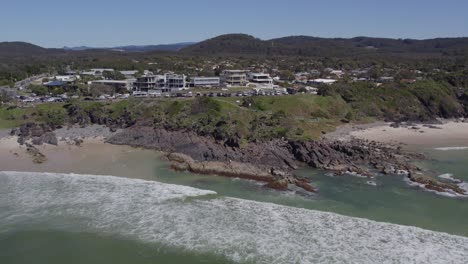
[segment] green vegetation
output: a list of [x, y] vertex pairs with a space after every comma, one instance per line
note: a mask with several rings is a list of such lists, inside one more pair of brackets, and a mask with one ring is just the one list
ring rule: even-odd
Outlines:
[[436, 117], [451, 118], [462, 117], [465, 113], [466, 104], [461, 101], [461, 97], [458, 96], [459, 90], [447, 83], [431, 81], [421, 81], [413, 84], [387, 84], [377, 87], [373, 84], [345, 84], [338, 84], [321, 88], [320, 94], [330, 96], [340, 96], [352, 109], [351, 115], [345, 118], [353, 116], [353, 118], [362, 119], [368, 117], [382, 120], [384, 119], [394, 121], [426, 121], [435, 119]]
[[83, 125], [94, 123], [103, 124], [113, 127], [127, 127], [138, 123], [171, 130], [189, 129], [201, 135], [210, 136], [236, 146], [242, 146], [245, 142], [284, 137], [299, 140], [318, 139], [322, 133], [332, 131], [339, 125], [345, 122], [361, 123], [376, 120], [401, 121], [428, 121], [438, 117], [449, 118], [464, 117], [468, 111], [468, 89], [456, 88], [445, 82], [422, 81], [411, 84], [387, 84], [379, 86], [369, 83], [339, 83], [334, 85], [321, 87], [319, 92], [322, 96], [303, 94], [284, 96], [222, 97], [202, 97], [178, 99], [132, 99], [109, 103], [72, 100], [64, 104], [42, 104], [32, 108], [0, 107], [0, 127], [13, 127], [28, 121], [46, 122], [59, 127], [67, 123]]

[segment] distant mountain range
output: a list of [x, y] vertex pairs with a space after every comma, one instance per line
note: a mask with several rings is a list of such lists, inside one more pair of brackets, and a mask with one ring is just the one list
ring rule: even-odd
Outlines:
[[197, 43], [190, 42], [162, 45], [121, 46], [106, 48], [96, 48], [84, 46], [59, 49], [49, 49], [23, 42], [0, 42], [0, 56], [19, 56], [53, 54], [57, 54], [73, 52], [98, 51], [143, 52], [154, 52], [161, 51], [192, 55], [246, 55], [269, 56], [298, 56], [321, 57], [340, 57], [352, 55], [395, 54], [420, 54], [434, 56], [468, 56], [468, 38], [440, 38], [423, 40], [358, 37], [348, 39], [342, 38], [322, 38], [306, 36], [292, 36], [268, 40], [262, 40], [246, 34], [226, 34]]
[[195, 42], [186, 42], [182, 43], [167, 44], [153, 45], [133, 45], [125, 46], [107, 47], [103, 48], [83, 46], [75, 47], [63, 47], [64, 50], [80, 51], [87, 50], [108, 50], [128, 52], [139, 52], [162, 51], [177, 51], [184, 48], [189, 46], [195, 44]]
[[230, 34], [223, 35], [185, 47], [180, 51], [185, 53], [205, 55], [216, 54], [266, 55], [305, 56], [334, 56], [339, 57], [351, 54], [373, 54], [377, 53], [392, 54], [408, 53], [429, 54], [456, 55], [463, 55], [468, 54], [468, 38], [442, 38], [422, 40], [406, 39], [394, 39], [362, 37], [357, 37], [349, 39], [339, 38], [322, 38], [306, 36], [292, 36], [268, 40], [262, 40], [249, 35], [241, 34]]

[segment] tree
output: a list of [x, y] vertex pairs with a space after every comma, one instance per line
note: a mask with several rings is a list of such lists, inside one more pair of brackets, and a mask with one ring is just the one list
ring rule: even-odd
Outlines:
[[98, 97], [105, 94], [112, 94], [114, 93], [114, 89], [112, 86], [101, 84], [91, 84], [89, 91], [92, 96], [94, 97]]
[[10, 93], [9, 93], [5, 90], [0, 90], [0, 105], [4, 104], [5, 103], [10, 102], [13, 98]]
[[126, 79], [124, 75], [121, 72], [117, 71], [104, 71], [102, 74], [105, 79], [110, 80], [124, 80]]
[[291, 81], [293, 81], [295, 78], [294, 74], [291, 71], [287, 70], [283, 70], [285, 71], [281, 71], [280, 75], [281, 79]]
[[65, 113], [64, 109], [53, 109], [53, 108], [45, 111], [45, 113], [43, 113], [43, 115], [45, 122], [51, 125], [58, 127], [63, 125], [65, 121]]
[[102, 74], [103, 77], [108, 80], [111, 79], [115, 78], [114, 77], [114, 72], [110, 71], [103, 71]]
[[36, 85], [31, 84], [28, 88], [32, 91], [31, 92], [39, 96], [43, 96], [49, 94], [49, 91], [47, 87], [43, 85]]

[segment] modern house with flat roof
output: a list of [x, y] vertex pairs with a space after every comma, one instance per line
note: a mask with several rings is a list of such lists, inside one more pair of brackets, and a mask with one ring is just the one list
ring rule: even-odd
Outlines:
[[225, 70], [221, 73], [220, 77], [222, 82], [229, 86], [245, 86], [247, 83], [247, 78], [246, 71], [242, 70]]
[[186, 83], [186, 75], [170, 74], [164, 75], [145, 75], [137, 78], [133, 85], [133, 90], [139, 92], [147, 92], [151, 90], [158, 90], [162, 92], [166, 92], [174, 90], [183, 90], [187, 88]]
[[135, 74], [139, 73], [138, 72], [137, 70], [123, 70], [125, 71], [120, 71], [121, 74], [125, 76], [126, 77], [124, 78], [131, 79], [135, 78]]
[[186, 82], [186, 77], [185, 75], [175, 74], [167, 74], [165, 75], [166, 83], [165, 87], [169, 90], [182, 90], [187, 89]]
[[255, 84], [257, 88], [272, 89], [274, 88], [274, 82], [270, 75], [265, 73], [249, 73], [248, 75], [248, 79], [250, 82], [251, 83]]
[[215, 87], [219, 87], [220, 85], [220, 78], [218, 77], [193, 77], [191, 78], [190, 79], [190, 86], [197, 87], [210, 87], [208, 88]]
[[156, 89], [158, 86], [157, 87], [157, 82], [158, 76], [154, 75], [145, 75], [137, 78], [133, 85], [133, 89], [134, 91], [143, 92], [147, 92], [150, 90]]

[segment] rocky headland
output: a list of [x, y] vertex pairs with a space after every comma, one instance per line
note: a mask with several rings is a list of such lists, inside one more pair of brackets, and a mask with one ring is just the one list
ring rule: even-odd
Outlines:
[[[461, 195], [466, 195], [466, 191], [454, 183], [447, 183], [434, 177], [426, 176], [421, 169], [412, 164], [412, 161], [425, 158], [422, 155], [405, 151], [401, 146], [354, 138], [346, 141], [327, 139], [312, 141], [302, 141], [290, 140], [283, 138], [252, 142], [248, 142], [241, 145], [235, 140], [218, 140], [208, 136], [201, 136], [190, 130], [171, 130], [143, 124], [137, 124], [130, 127], [107, 133], [95, 128], [87, 131], [91, 133], [106, 133], [106, 142], [111, 144], [124, 145], [159, 150], [167, 153], [166, 157], [171, 163], [173, 169], [180, 171], [188, 171], [201, 174], [208, 174], [249, 179], [264, 182], [266, 187], [282, 190], [288, 189], [291, 184], [310, 192], [316, 191], [310, 178], [300, 177], [293, 172], [301, 166], [307, 166], [331, 172], [337, 175], [359, 175], [373, 179], [377, 174], [394, 175], [404, 175], [412, 182], [417, 183], [429, 190], [454, 193]], [[56, 133], [62, 134], [60, 138], [64, 138], [65, 128], [55, 128], [42, 124], [29, 123], [11, 131], [11, 135], [18, 135], [18, 143], [27, 145], [34, 152], [33, 145], [48, 144], [56, 144], [57, 138]], [[68, 132], [68, 140], [72, 142], [79, 142], [81, 133]]]

